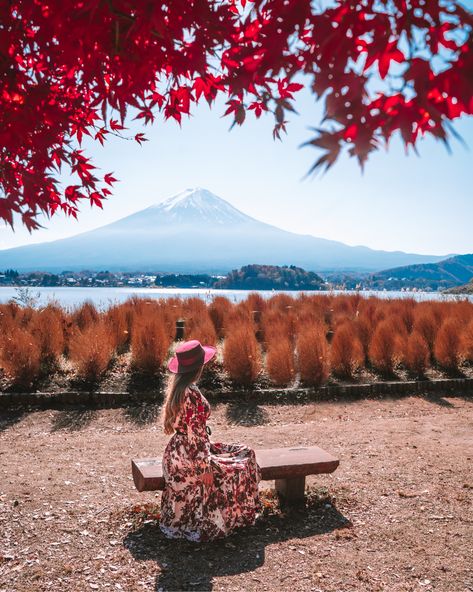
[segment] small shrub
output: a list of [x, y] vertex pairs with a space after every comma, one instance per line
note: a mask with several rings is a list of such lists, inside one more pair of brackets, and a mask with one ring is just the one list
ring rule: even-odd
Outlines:
[[260, 348], [255, 336], [252, 325], [247, 323], [232, 325], [228, 329], [224, 344], [224, 367], [233, 381], [242, 385], [247, 386], [252, 385], [260, 373], [262, 364]]
[[266, 370], [272, 382], [278, 386], [285, 386], [293, 382], [295, 376], [294, 349], [291, 341], [287, 338], [282, 338], [271, 343], [268, 348], [266, 359]]
[[374, 332], [369, 348], [369, 358], [373, 366], [384, 375], [389, 376], [393, 374], [396, 362], [402, 358], [402, 342], [404, 335], [398, 332], [400, 328], [396, 324], [393, 318], [383, 320], [378, 324]]
[[131, 349], [131, 364], [134, 370], [144, 374], [153, 375], [161, 371], [163, 365], [167, 357], [170, 344], [169, 336], [166, 332], [163, 317], [156, 315], [148, 317], [148, 315], [141, 315], [135, 318], [132, 334]]
[[354, 326], [359, 340], [362, 346], [364, 358], [364, 363], [365, 365], [369, 363], [369, 348], [372, 338], [374, 331], [374, 322], [372, 321], [370, 316], [361, 315], [357, 315], [354, 322]]
[[94, 325], [98, 322], [99, 318], [99, 314], [94, 304], [90, 301], [86, 301], [72, 313], [72, 321], [73, 325], [77, 327], [82, 331], [89, 326]]
[[107, 369], [110, 363], [113, 353], [113, 343], [108, 328], [104, 322], [92, 323], [82, 330], [77, 330], [71, 338], [69, 346], [69, 356], [76, 366], [78, 378], [86, 382], [93, 383], [97, 382]]
[[334, 373], [342, 377], [352, 378], [355, 371], [364, 365], [364, 353], [363, 346], [358, 336], [356, 328], [353, 324], [345, 321], [345, 323], [338, 326], [335, 331], [331, 346], [330, 354], [331, 366]]
[[407, 368], [412, 372], [419, 376], [423, 376], [429, 364], [430, 358], [430, 351], [427, 343], [423, 336], [417, 331], [413, 331], [409, 336], [407, 340], [407, 347], [404, 362]]
[[208, 308], [208, 311], [218, 338], [223, 338], [225, 333], [225, 326], [232, 307], [231, 303], [226, 297], [218, 296], [213, 299]]
[[12, 386], [17, 389], [29, 389], [39, 377], [41, 356], [40, 348], [35, 338], [28, 330], [18, 327], [14, 327], [9, 333], [0, 335], [0, 365], [9, 378], [12, 380]]
[[435, 340], [439, 326], [438, 321], [431, 308], [422, 310], [421, 308], [414, 316], [414, 330], [418, 332], [424, 339], [429, 349], [430, 355], [433, 358]]
[[130, 341], [131, 317], [127, 307], [123, 305], [118, 305], [110, 308], [105, 315], [105, 322], [107, 326], [113, 346], [120, 354], [127, 350]]
[[10, 333], [18, 324], [16, 320], [16, 316], [17, 312], [15, 309], [20, 307], [17, 305], [12, 304], [2, 305], [0, 303], [0, 335], [4, 335]]
[[462, 356], [468, 363], [473, 363], [473, 318], [466, 326], [462, 334], [461, 339], [461, 350]]
[[407, 333], [411, 333], [413, 329], [415, 318], [415, 313], [417, 304], [414, 298], [408, 297], [410, 298], [395, 299], [389, 303], [389, 315], [395, 317], [398, 321], [405, 329]]
[[200, 299], [200, 304], [194, 303], [189, 307], [185, 307], [184, 315], [185, 315], [185, 340], [198, 339], [202, 344], [215, 345], [217, 341], [217, 334], [209, 313], [208, 309], [203, 301]]
[[264, 312], [261, 321], [261, 325], [266, 349], [269, 350], [273, 341], [277, 341], [281, 339], [286, 339], [292, 342], [294, 341], [295, 325], [295, 318], [294, 313], [290, 310], [285, 312], [271, 309]]
[[300, 329], [297, 338], [296, 346], [297, 352], [297, 366], [302, 382], [308, 385], [318, 386], [327, 380], [329, 373], [329, 366], [328, 345], [326, 339], [324, 325], [318, 324], [311, 324]]
[[209, 317], [204, 317], [191, 325], [189, 329], [186, 328], [186, 339], [196, 339], [200, 341], [203, 345], [211, 345], [215, 346], [217, 342], [217, 335], [213, 324]]
[[460, 341], [461, 327], [460, 322], [454, 318], [446, 318], [440, 327], [437, 333], [434, 345], [434, 354], [435, 358], [441, 367], [448, 371], [457, 371], [461, 361], [461, 339]]
[[32, 333], [35, 337], [40, 349], [41, 359], [44, 366], [48, 369], [53, 369], [57, 366], [59, 357], [63, 354], [65, 341], [64, 336], [64, 317], [62, 309], [52, 306], [47, 306], [46, 308], [38, 312], [32, 320], [30, 325]]
[[245, 301], [244, 301], [249, 311], [256, 311], [261, 313], [265, 310], [267, 306], [267, 302], [263, 296], [257, 292], [251, 292], [247, 297]]

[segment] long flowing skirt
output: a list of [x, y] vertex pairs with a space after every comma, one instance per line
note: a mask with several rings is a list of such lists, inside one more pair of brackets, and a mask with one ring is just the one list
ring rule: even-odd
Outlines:
[[162, 496], [160, 526], [164, 534], [170, 538], [183, 538], [197, 542], [211, 540], [226, 536], [237, 527], [253, 524], [262, 508], [258, 493], [258, 484], [261, 479], [261, 470], [257, 463], [254, 450], [243, 444], [211, 442], [210, 447], [211, 454], [210, 463], [214, 479], [213, 486], [207, 487], [201, 483], [201, 477], [195, 474], [192, 464], [186, 456], [185, 440], [176, 433], [169, 441], [163, 456], [163, 472], [165, 480], [165, 488]]

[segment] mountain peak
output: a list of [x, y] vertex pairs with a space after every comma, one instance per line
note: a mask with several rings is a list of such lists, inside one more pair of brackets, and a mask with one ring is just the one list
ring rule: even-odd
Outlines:
[[186, 223], [197, 223], [207, 222], [218, 225], [238, 224], [247, 223], [253, 220], [248, 216], [239, 211], [226, 201], [204, 188], [199, 187], [189, 188], [149, 208], [164, 214], [175, 222]]
[[169, 211], [177, 207], [198, 207], [207, 206], [212, 203], [217, 203], [223, 200], [206, 189], [199, 187], [192, 188], [189, 188], [165, 200], [156, 206], [163, 210]]

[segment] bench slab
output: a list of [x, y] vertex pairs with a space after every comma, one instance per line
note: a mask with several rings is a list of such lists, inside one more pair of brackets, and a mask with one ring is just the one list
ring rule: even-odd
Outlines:
[[[305, 476], [314, 474], [331, 473], [339, 466], [339, 460], [319, 447], [314, 446], [310, 447], [302, 447], [259, 449], [255, 450], [257, 462], [261, 469], [263, 480], [276, 480], [276, 488], [284, 495], [286, 491], [289, 498], [300, 497], [301, 485], [303, 494], [305, 482]], [[161, 458], [132, 459], [132, 473], [135, 485], [138, 491], [151, 491], [164, 489], [164, 481]], [[294, 490], [294, 494], [289, 493]]]

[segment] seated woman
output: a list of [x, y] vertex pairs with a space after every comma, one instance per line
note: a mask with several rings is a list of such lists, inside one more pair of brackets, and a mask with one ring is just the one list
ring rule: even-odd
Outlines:
[[254, 450], [243, 444], [213, 442], [209, 440], [210, 429], [205, 425], [210, 413], [210, 405], [197, 386], [204, 366], [215, 354], [216, 348], [209, 346], [202, 346], [198, 340], [184, 342], [176, 351], [176, 355], [169, 362], [168, 368], [173, 375], [170, 380], [163, 409], [162, 419], [165, 433], [172, 434], [163, 454], [163, 472], [165, 483], [161, 506], [160, 528], [168, 538], [183, 538], [197, 542], [206, 541], [226, 536], [237, 527], [254, 524], [261, 507], [258, 491], [258, 484], [261, 479], [261, 470], [257, 463]]

